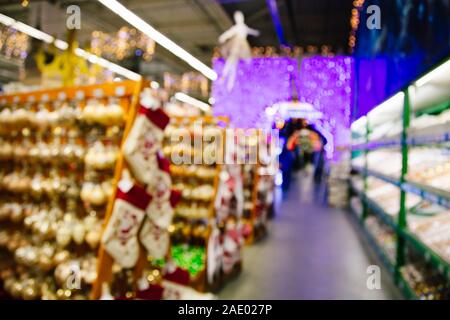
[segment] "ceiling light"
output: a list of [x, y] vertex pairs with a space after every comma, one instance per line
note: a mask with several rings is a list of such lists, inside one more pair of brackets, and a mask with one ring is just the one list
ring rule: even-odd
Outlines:
[[56, 39], [54, 42], [54, 44], [58, 49], [63, 50], [63, 51], [68, 49], [69, 46], [68, 43], [62, 40]]
[[446, 72], [450, 72], [450, 60], [448, 60], [448, 61], [441, 65], [424, 76], [418, 80], [417, 80], [415, 84], [419, 87], [423, 86], [424, 85], [432, 80], [437, 77], [444, 74]]
[[[43, 41], [47, 43], [53, 43], [58, 49], [63, 50], [67, 50], [69, 46], [67, 42], [59, 39], [56, 39], [52, 36], [35, 28], [13, 19], [0, 13], [0, 23], [24, 33], [33, 38]], [[125, 77], [132, 80], [139, 81], [142, 77], [142, 76], [134, 72], [100, 57], [90, 53], [80, 48], [76, 48], [75, 53], [76, 55], [85, 59], [92, 63], [98, 64], [104, 68], [109, 70], [117, 74]]]
[[198, 108], [205, 112], [209, 112], [211, 108], [211, 106], [206, 103], [205, 103], [186, 94], [181, 92], [177, 92], [174, 97], [181, 102], [189, 104]]
[[217, 73], [174, 42], [165, 36], [139, 17], [116, 0], [97, 0], [102, 4], [118, 15], [130, 24], [148, 36], [161, 46], [165, 48], [200, 72], [208, 78], [213, 81], [217, 79]]
[[19, 22], [9, 17], [2, 14], [0, 14], [0, 23], [1, 23], [7, 26], [15, 29], [32, 37], [48, 43], [54, 42], [54, 38], [52, 36], [32, 27], [21, 22]]

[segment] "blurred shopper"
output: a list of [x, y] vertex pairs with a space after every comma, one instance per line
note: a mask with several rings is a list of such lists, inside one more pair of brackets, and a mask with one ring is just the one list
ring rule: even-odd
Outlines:
[[292, 151], [288, 149], [288, 144], [286, 143], [283, 147], [282, 151], [279, 157], [280, 167], [280, 168], [282, 172], [283, 180], [282, 187], [283, 191], [287, 191], [289, 188], [291, 183], [292, 175], [292, 167], [294, 159], [293, 153]]

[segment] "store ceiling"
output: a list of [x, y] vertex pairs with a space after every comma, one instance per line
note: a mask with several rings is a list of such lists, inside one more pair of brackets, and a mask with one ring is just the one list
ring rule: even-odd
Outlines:
[[[284, 36], [288, 44], [305, 47], [309, 45], [315, 46], [330, 45], [335, 52], [346, 53], [349, 33], [350, 31], [350, 18], [353, 0], [276, 0]], [[226, 11], [231, 16], [234, 11], [240, 10], [245, 14], [247, 23], [252, 27], [262, 31], [262, 36], [250, 39], [251, 44], [255, 46], [270, 46], [278, 43], [278, 39], [267, 2], [267, 0], [218, 0]]]
[[[277, 46], [279, 43], [269, 9], [265, 0], [121, 0], [123, 4], [202, 61], [210, 65], [212, 51], [217, 44], [218, 36], [232, 25], [233, 11], [240, 10], [245, 14], [248, 25], [261, 31], [261, 37], [249, 39], [253, 46]], [[313, 46], [331, 45], [335, 52], [345, 53], [350, 26], [349, 22], [352, 6], [352, 0], [277, 0], [277, 4], [285, 38], [289, 45]], [[28, 8], [24, 9], [20, 4], [21, 0], [0, 0], [0, 12], [16, 19], [39, 27], [47, 32], [64, 38], [65, 8], [72, 4], [80, 5], [82, 16], [82, 29], [79, 33], [80, 44], [87, 42], [92, 31], [99, 30], [110, 32], [116, 31], [127, 23], [95, 0], [31, 0]], [[189, 66], [162, 48], [157, 46], [155, 57], [153, 61], [141, 64], [139, 72], [159, 78], [164, 70], [179, 73], [190, 70]], [[54, 4], [60, 11], [46, 10], [37, 14], [34, 7], [45, 2]], [[131, 61], [126, 67], [135, 68]]]

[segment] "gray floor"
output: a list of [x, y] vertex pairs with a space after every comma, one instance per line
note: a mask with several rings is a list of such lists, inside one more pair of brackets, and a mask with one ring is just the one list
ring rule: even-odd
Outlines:
[[381, 280], [381, 290], [368, 290], [367, 285], [367, 267], [381, 264], [366, 246], [355, 225], [348, 213], [326, 207], [321, 200], [325, 197], [322, 191], [315, 189], [309, 175], [301, 173], [296, 176], [290, 191], [284, 195], [279, 206], [277, 215], [271, 223], [268, 237], [260, 242], [244, 249], [243, 268], [241, 275], [224, 287], [219, 294], [219, 299], [401, 299], [402, 297], [393, 284], [390, 276], [382, 267]]

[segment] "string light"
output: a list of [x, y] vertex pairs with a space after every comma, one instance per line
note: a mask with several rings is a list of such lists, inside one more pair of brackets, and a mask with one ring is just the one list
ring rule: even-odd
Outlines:
[[[65, 50], [69, 47], [68, 43], [62, 40], [56, 39], [52, 36], [35, 28], [13, 19], [5, 15], [0, 14], [0, 23], [12, 28], [29, 36], [47, 43], [54, 43], [57, 48], [61, 50]], [[76, 55], [85, 59], [92, 63], [98, 64], [105, 69], [107, 69], [117, 74], [125, 77], [129, 79], [137, 81], [143, 78], [138, 74], [119, 65], [113, 63], [105, 59], [88, 52], [80, 48], [76, 48], [75, 53]]]
[[8, 59], [14, 59], [22, 62], [26, 59], [29, 47], [29, 39], [28, 35], [18, 31], [13, 28], [5, 26], [0, 26], [0, 54], [4, 57]]
[[95, 54], [111, 60], [119, 61], [134, 55], [139, 56], [148, 61], [153, 57], [155, 50], [155, 43], [152, 39], [135, 29], [126, 27], [122, 27], [116, 34], [110, 34], [99, 31], [95, 31], [92, 33], [91, 44], [91, 51]]
[[[289, 47], [276, 47], [272, 46], [262, 47], [252, 47], [252, 58], [273, 58], [282, 57], [301, 58], [306, 55], [310, 56], [313, 55], [320, 55], [324, 57], [332, 57], [336, 55], [331, 45], [321, 45], [321, 47], [310, 45], [303, 47], [299, 46]], [[213, 59], [223, 58], [220, 47], [215, 47], [213, 54]]]
[[365, 0], [354, 0], [353, 3], [353, 8], [351, 12], [350, 24], [351, 28], [351, 29], [348, 42], [349, 50], [350, 53], [353, 53], [354, 49], [356, 45], [356, 33], [358, 29], [360, 22], [360, 13], [363, 7]]

